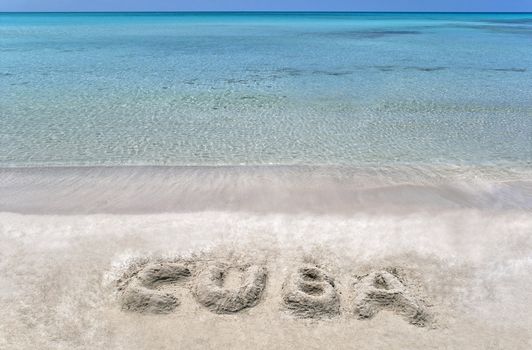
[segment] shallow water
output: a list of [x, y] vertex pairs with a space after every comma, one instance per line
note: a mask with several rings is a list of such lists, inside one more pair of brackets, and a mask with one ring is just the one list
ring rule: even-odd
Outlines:
[[532, 157], [532, 15], [526, 14], [233, 14], [190, 14], [0, 14], [0, 150], [0, 166], [55, 165], [144, 165], [327, 164], [331, 165], [453, 164], [531, 165]]

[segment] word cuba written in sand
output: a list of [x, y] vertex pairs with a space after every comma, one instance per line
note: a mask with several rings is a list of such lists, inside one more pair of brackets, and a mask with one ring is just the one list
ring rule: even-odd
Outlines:
[[[242, 264], [222, 262], [210, 262], [199, 268], [193, 261], [169, 261], [147, 262], [137, 266], [123, 276], [118, 283], [119, 299], [123, 310], [142, 313], [163, 314], [174, 312], [179, 306], [181, 302], [175, 293], [176, 289], [183, 288], [190, 290], [198, 303], [212, 312], [218, 314], [233, 314], [255, 306], [260, 302], [267, 284], [268, 276], [267, 268], [259, 264]], [[350, 309], [353, 315], [361, 319], [370, 319], [382, 309], [390, 310], [403, 317], [412, 324], [424, 327], [431, 319], [424, 302], [410, 289], [396, 268], [373, 271], [367, 274], [353, 278], [349, 292]], [[282, 286], [281, 295], [282, 309], [299, 318], [329, 318], [341, 314], [341, 299], [334, 279], [322, 267], [312, 264], [302, 263], [288, 276]]]

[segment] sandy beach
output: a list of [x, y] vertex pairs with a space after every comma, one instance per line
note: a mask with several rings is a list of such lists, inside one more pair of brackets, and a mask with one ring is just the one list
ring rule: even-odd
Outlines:
[[[74, 186], [64, 193], [49, 191], [50, 211], [38, 214], [44, 203], [24, 197], [24, 187], [7, 180], [13, 171], [2, 172], [4, 203], [17, 209], [0, 214], [1, 289], [0, 304], [4, 314], [0, 329], [0, 346], [9, 349], [132, 349], [280, 348], [397, 349], [528, 349], [531, 344], [531, 241], [532, 219], [529, 211], [512, 208], [508, 193], [505, 197], [506, 209], [484, 208], [467, 196], [447, 197], [447, 202], [432, 200], [433, 206], [410, 206], [408, 212], [387, 208], [376, 213], [354, 209], [350, 212], [326, 205], [332, 199], [322, 195], [323, 211], [315, 202], [305, 210], [284, 212], [283, 207], [273, 210], [280, 197], [273, 192], [258, 196], [265, 203], [273, 201], [268, 210], [249, 210], [243, 195], [237, 202], [228, 202], [215, 210], [200, 210], [196, 201], [186, 210], [187, 201], [173, 202], [173, 210], [145, 213], [91, 213], [90, 204], [99, 200], [87, 196], [86, 206], [77, 206], [75, 199], [83, 186]], [[405, 191], [380, 191], [379, 201], [404, 205]], [[70, 211], [59, 210], [54, 200], [66, 200], [70, 195]], [[99, 177], [82, 175], [98, 194]], [[290, 193], [282, 197], [285, 201], [301, 201], [301, 194]], [[119, 189], [133, 206], [127, 184]], [[325, 183], [342, 184], [322, 174], [318, 177]], [[328, 192], [338, 204], [340, 190]], [[529, 198], [525, 186], [521, 185], [520, 198]], [[106, 208], [112, 212], [112, 203], [121, 206], [119, 197]], [[25, 207], [13, 198], [26, 198]], [[352, 193], [342, 200], [352, 201]], [[248, 197], [255, 204], [257, 197]]]

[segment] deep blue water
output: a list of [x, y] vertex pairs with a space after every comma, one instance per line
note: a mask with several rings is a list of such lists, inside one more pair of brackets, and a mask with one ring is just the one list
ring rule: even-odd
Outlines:
[[531, 167], [532, 161], [532, 14], [255, 13], [139, 13], [116, 14], [0, 14], [0, 166], [52, 165], [141, 164], [170, 165], [268, 164], [391, 165], [397, 164], [504, 165]]

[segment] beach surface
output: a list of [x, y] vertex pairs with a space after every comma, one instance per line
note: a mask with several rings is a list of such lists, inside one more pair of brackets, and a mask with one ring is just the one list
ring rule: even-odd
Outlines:
[[[459, 188], [474, 188], [470, 180], [455, 181], [452, 188], [438, 181], [412, 188], [405, 177], [400, 185], [353, 170], [323, 169], [264, 169], [215, 168], [199, 169], [141, 168], [85, 168], [5, 169], [0, 173], [2, 204], [0, 219], [0, 306], [4, 312], [0, 326], [0, 347], [11, 349], [117, 349], [294, 348], [431, 349], [454, 348], [481, 349], [529, 349], [531, 344], [532, 230], [530, 183], [522, 180], [502, 182], [477, 181], [485, 190], [469, 193]], [[306, 277], [302, 269], [317, 271], [316, 290], [305, 290]], [[250, 293], [233, 300], [236, 304], [216, 302], [227, 297], [224, 293], [244, 289]], [[143, 277], [152, 264], [170, 269], [169, 275]], [[193, 201], [185, 189], [195, 193], [193, 183], [205, 185]], [[138, 303], [137, 285], [152, 297]], [[385, 295], [381, 301], [371, 295], [372, 285]], [[156, 298], [168, 292], [175, 302], [169, 304]], [[221, 280], [208, 276], [216, 268], [224, 270]], [[186, 267], [186, 273], [176, 273], [175, 263]], [[232, 182], [233, 199], [223, 191]], [[140, 185], [151, 177], [153, 188]], [[387, 290], [402, 296], [388, 298]], [[371, 312], [364, 315], [362, 307], [369, 307]], [[299, 188], [290, 183], [299, 178]], [[47, 186], [35, 180], [39, 175]], [[306, 293], [290, 294], [300, 289]]]

